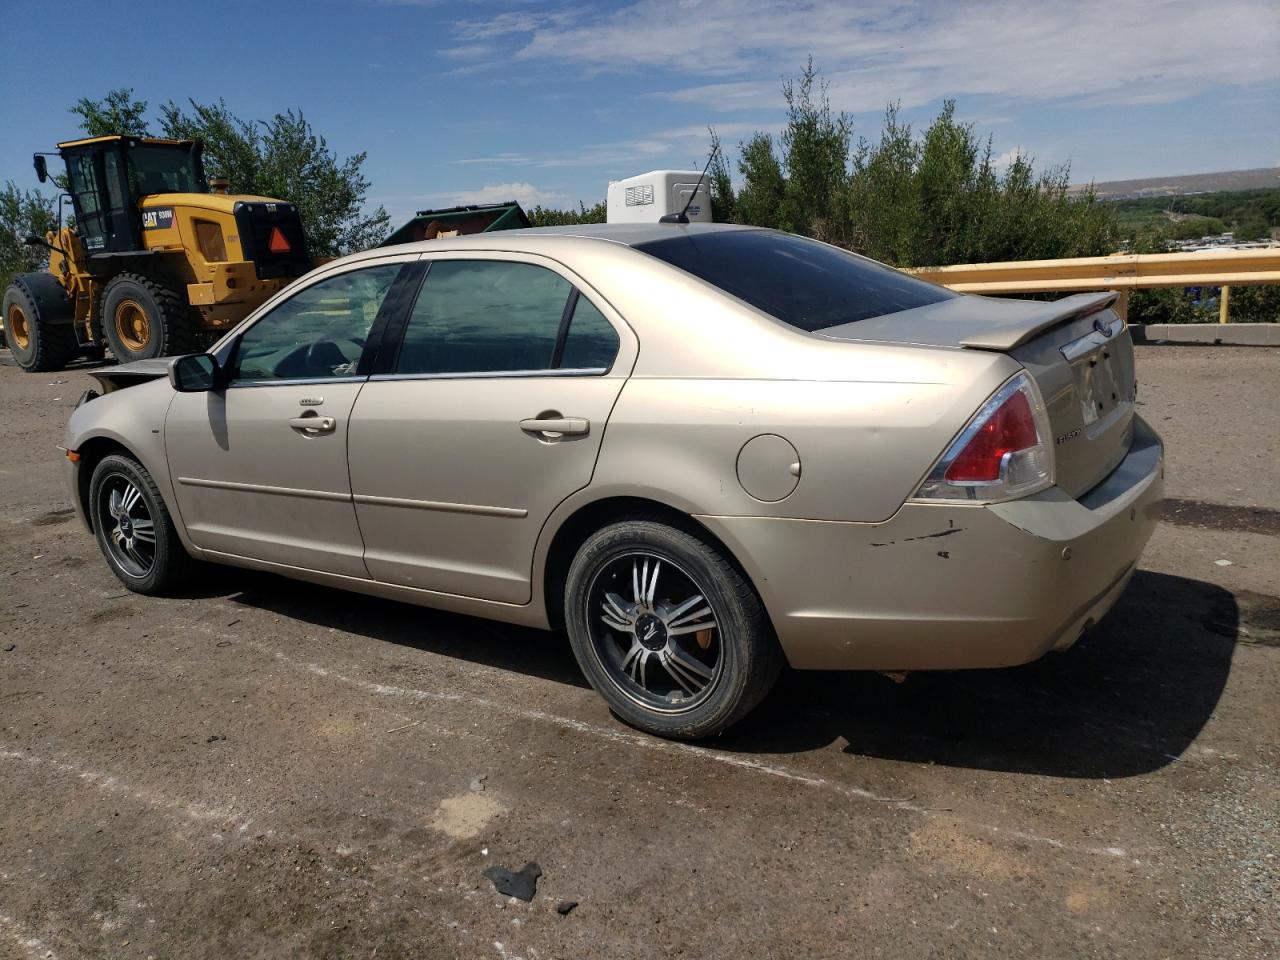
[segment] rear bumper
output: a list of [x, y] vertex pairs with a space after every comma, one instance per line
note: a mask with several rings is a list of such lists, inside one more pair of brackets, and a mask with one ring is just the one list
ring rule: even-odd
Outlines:
[[699, 517], [740, 559], [760, 592], [791, 666], [805, 669], [951, 669], [1006, 666], [1032, 661], [1050, 650], [1070, 646], [1086, 628], [1103, 616], [1121, 595], [1158, 520], [1163, 488], [1163, 450], [1158, 436], [1136, 417], [1133, 445], [1127, 457], [1102, 484], [1077, 501], [1055, 487], [1022, 500], [991, 506], [907, 503], [888, 522], [872, 524], [757, 518]]

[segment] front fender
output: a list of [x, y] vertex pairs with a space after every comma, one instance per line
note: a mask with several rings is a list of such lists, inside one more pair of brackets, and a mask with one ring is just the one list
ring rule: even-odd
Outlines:
[[80, 461], [70, 464], [68, 479], [77, 513], [88, 527], [89, 521], [85, 513], [83, 494], [87, 489], [92, 470], [100, 460], [114, 450], [122, 450], [137, 460], [152, 477], [174, 521], [178, 534], [186, 549], [194, 556], [202, 555], [189, 540], [180, 512], [167, 461], [164, 439], [164, 426], [167, 412], [175, 394], [167, 380], [158, 379], [124, 390], [117, 390], [84, 403], [73, 412], [68, 424], [65, 444], [68, 450], [80, 453]]

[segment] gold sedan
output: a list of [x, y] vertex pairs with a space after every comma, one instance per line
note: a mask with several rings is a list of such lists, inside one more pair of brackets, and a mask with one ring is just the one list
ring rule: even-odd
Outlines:
[[1068, 646], [1111, 607], [1127, 583], [1155, 524], [1162, 491], [1162, 444], [1135, 414], [1134, 350], [1109, 293], [1039, 303], [961, 296], [822, 243], [774, 231], [713, 225], [639, 224], [513, 231], [383, 248], [326, 264], [270, 300], [207, 353], [100, 370], [103, 393], [80, 404], [68, 425], [69, 478], [76, 504], [118, 578], [141, 594], [174, 590], [195, 560], [232, 564], [481, 617], [566, 631], [586, 677], [623, 720], [663, 736], [697, 738], [724, 731], [766, 696], [784, 661], [799, 669], [950, 669], [1015, 665]]

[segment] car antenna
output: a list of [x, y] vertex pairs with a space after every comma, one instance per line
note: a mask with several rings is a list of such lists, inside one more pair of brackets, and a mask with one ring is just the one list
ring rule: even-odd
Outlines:
[[686, 224], [690, 223], [686, 213], [692, 204], [705, 178], [710, 166], [720, 149], [718, 142], [714, 147], [708, 160], [690, 196], [683, 209], [677, 214], [667, 214], [659, 218], [659, 223], [673, 223]]

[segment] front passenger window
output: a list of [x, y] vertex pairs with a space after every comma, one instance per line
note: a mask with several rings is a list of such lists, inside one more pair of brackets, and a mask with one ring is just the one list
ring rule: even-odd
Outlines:
[[306, 287], [270, 311], [242, 335], [236, 351], [232, 381], [246, 382], [354, 376], [375, 317], [404, 263], [392, 263], [345, 272]]

